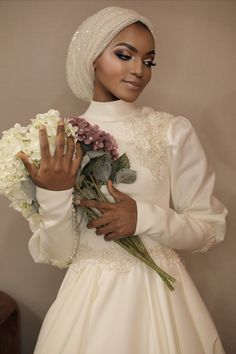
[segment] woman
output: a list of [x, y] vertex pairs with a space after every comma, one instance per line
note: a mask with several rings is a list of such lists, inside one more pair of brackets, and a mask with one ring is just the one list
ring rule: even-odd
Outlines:
[[[212, 320], [193, 283], [174, 249], [196, 251], [206, 250], [224, 239], [226, 209], [212, 194], [214, 186], [214, 175], [207, 163], [206, 157], [190, 122], [185, 118], [155, 111], [147, 107], [138, 108], [134, 103], [151, 78], [155, 55], [155, 40], [152, 24], [134, 11], [110, 6], [100, 11], [83, 22], [72, 39], [67, 57], [67, 74], [69, 84], [76, 96], [90, 102], [88, 109], [81, 116], [92, 124], [98, 124], [101, 129], [112, 134], [117, 141], [120, 154], [126, 152], [130, 160], [132, 169], [137, 170], [137, 180], [132, 185], [120, 184], [115, 187], [109, 182], [104, 192], [113, 196], [116, 202], [112, 204], [98, 201], [80, 200], [80, 206], [95, 207], [102, 211], [102, 217], [88, 223], [77, 215], [77, 222], [80, 221], [80, 236], [79, 240], [73, 222], [72, 196], [74, 181], [82, 159], [82, 154], [78, 143], [75, 149], [73, 138], [68, 140], [67, 152], [64, 156], [64, 122], [59, 123], [55, 156], [50, 155], [45, 127], [40, 130], [42, 161], [39, 170], [35, 169], [24, 154], [19, 154], [37, 186], [37, 199], [41, 207], [42, 223], [29, 242], [29, 249], [35, 261], [49, 263], [62, 267], [70, 265], [59, 292], [44, 321], [35, 350], [35, 354], [186, 354], [223, 354], [224, 350]], [[171, 293], [159, 276], [112, 241], [130, 235], [139, 235], [157, 264], [163, 268], [176, 279], [175, 290]], [[73, 160], [74, 149], [77, 155]]]

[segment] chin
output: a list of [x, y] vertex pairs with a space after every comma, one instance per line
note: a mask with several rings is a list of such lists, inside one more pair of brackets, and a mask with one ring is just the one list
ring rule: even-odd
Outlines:
[[133, 99], [124, 99], [124, 101], [131, 103], [136, 101], [137, 98]]
[[127, 101], [125, 102], [129, 102], [131, 103], [136, 101], [139, 96], [141, 92], [135, 95], [131, 95], [123, 94], [122, 96], [122, 94], [118, 96], [115, 96], [122, 100]]

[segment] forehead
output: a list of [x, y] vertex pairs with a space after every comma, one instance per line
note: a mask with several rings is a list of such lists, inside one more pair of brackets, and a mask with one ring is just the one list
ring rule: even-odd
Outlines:
[[142, 25], [140, 24], [135, 23], [126, 27], [119, 32], [112, 40], [107, 48], [109, 48], [113, 47], [122, 42], [127, 42], [132, 45], [136, 48], [141, 51], [147, 52], [151, 50], [155, 49], [155, 42], [153, 37], [150, 31]]

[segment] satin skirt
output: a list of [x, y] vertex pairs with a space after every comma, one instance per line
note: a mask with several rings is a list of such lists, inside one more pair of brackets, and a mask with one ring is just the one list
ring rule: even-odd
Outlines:
[[142, 263], [138, 264], [128, 272], [120, 273], [106, 269], [103, 265], [98, 262], [94, 264], [89, 264], [78, 273], [72, 267], [68, 269], [55, 301], [50, 308], [43, 323], [35, 349], [34, 354], [191, 354], [221, 354], [225, 353], [216, 329], [207, 309], [191, 279], [182, 263], [170, 266], [167, 271], [176, 278], [175, 290], [171, 292], [166, 286], [159, 275]]

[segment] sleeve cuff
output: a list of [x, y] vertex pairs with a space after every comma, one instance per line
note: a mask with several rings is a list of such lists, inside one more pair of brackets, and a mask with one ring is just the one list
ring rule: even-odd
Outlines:
[[158, 216], [158, 210], [156, 209], [160, 209], [155, 205], [155, 207], [152, 205], [143, 201], [138, 200], [140, 201], [136, 201], [137, 209], [137, 224], [136, 226], [135, 235], [150, 234], [154, 232], [153, 227], [153, 209], [155, 209], [155, 218], [154, 222], [155, 226], [155, 234], [158, 235], [157, 229], [156, 231]]
[[67, 204], [71, 205], [72, 203], [72, 196], [73, 188], [66, 190], [59, 191], [55, 191], [43, 189], [39, 187], [36, 187], [36, 198], [41, 208], [45, 213], [54, 211], [54, 213], [60, 213], [60, 210], [65, 208]]

